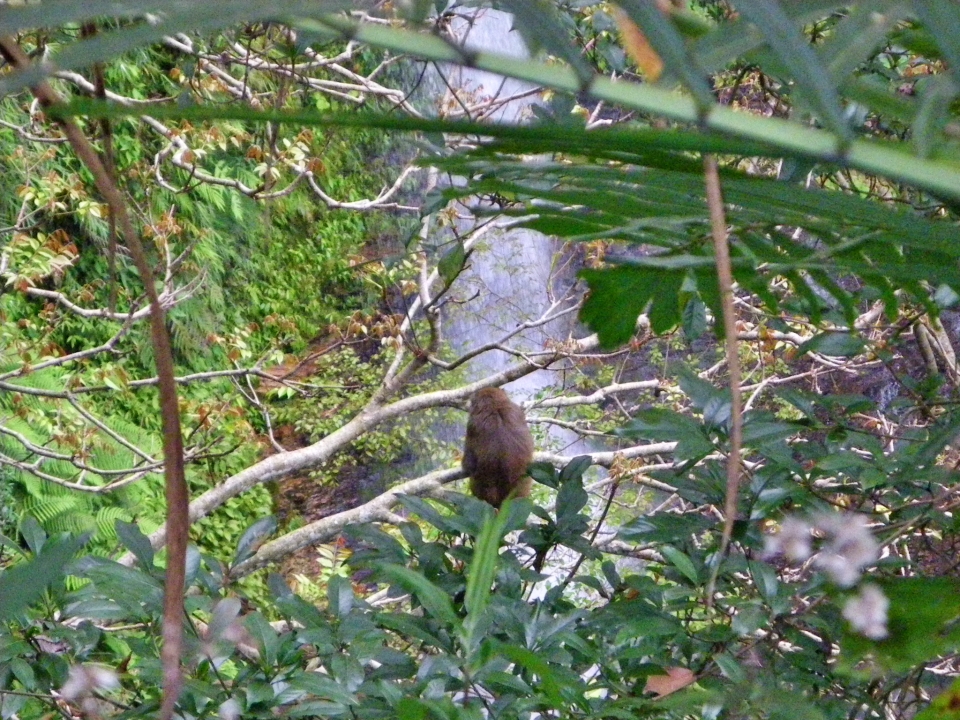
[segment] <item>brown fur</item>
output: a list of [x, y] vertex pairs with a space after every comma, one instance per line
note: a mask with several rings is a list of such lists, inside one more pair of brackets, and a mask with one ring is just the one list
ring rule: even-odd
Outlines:
[[470, 477], [470, 489], [472, 494], [498, 508], [512, 491], [514, 497], [525, 497], [529, 495], [532, 482], [526, 471], [533, 455], [534, 445], [522, 408], [511, 401], [504, 391], [498, 388], [485, 388], [475, 393], [471, 400], [462, 465], [463, 469]]

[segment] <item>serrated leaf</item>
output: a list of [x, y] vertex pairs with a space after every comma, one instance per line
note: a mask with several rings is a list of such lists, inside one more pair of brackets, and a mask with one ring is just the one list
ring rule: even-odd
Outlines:
[[580, 275], [589, 285], [590, 293], [580, 312], [580, 319], [598, 335], [602, 347], [609, 348], [623, 344], [633, 337], [639, 316], [650, 306], [651, 325], [655, 332], [662, 333], [674, 328], [681, 320], [678, 298], [683, 278], [680, 272], [665, 272], [659, 269], [633, 266], [620, 266], [605, 270], [581, 270]]

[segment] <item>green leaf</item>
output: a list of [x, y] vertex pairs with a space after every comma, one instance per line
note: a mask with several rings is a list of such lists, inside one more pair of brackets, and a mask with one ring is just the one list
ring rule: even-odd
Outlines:
[[798, 346], [798, 354], [803, 354], [807, 352], [815, 352], [829, 356], [852, 357], [864, 352], [865, 343], [863, 339], [846, 332], [826, 332], [815, 336]]
[[154, 557], [154, 552], [148, 538], [142, 533], [137, 525], [116, 519], [115, 526], [118, 537], [123, 544], [137, 559], [143, 569], [148, 570], [153, 569]]
[[672, 13], [664, 13], [657, 4], [638, 0], [618, 0], [617, 3], [642, 30], [647, 40], [660, 57], [667, 69], [680, 78], [705, 113], [715, 102], [711, 86], [706, 79], [706, 73], [698, 67], [696, 60], [688, 51], [685, 41], [672, 21]]
[[742, 666], [733, 656], [728, 653], [720, 652], [714, 658], [714, 660], [721, 671], [723, 675], [735, 683], [743, 683], [748, 677]]
[[559, 484], [563, 484], [571, 480], [582, 480], [582, 476], [592, 464], [592, 458], [588, 455], [574, 457], [561, 469], [559, 477]]
[[303, 672], [295, 675], [290, 681], [291, 686], [302, 690], [315, 696], [350, 706], [359, 704], [354, 694], [343, 689], [336, 680], [320, 672]]
[[276, 531], [277, 527], [276, 517], [269, 515], [256, 521], [247, 528], [239, 539], [232, 565], [235, 566], [248, 559], [254, 554], [262, 542]]
[[592, 74], [592, 70], [574, 44], [570, 42], [568, 31], [560, 24], [560, 17], [555, 5], [545, 0], [501, 0], [501, 4], [514, 16], [516, 29], [522, 33], [528, 47], [535, 52], [541, 48], [545, 49], [548, 53], [568, 63], [582, 80], [586, 81]]
[[689, 580], [695, 585], [699, 583], [699, 574], [695, 566], [689, 556], [676, 548], [668, 545], [661, 547], [661, 552], [667, 560]]
[[583, 487], [582, 476], [578, 475], [573, 475], [560, 485], [557, 497], [556, 506], [557, 522], [558, 526], [570, 525], [579, 526], [578, 516], [587, 503], [589, 498]]
[[839, 96], [829, 74], [795, 20], [788, 15], [778, 2], [770, 0], [738, 0], [736, 7], [767, 39], [767, 47], [790, 72], [794, 81], [825, 124], [842, 140], [848, 140], [852, 134], [843, 114]]
[[327, 586], [327, 597], [330, 610], [333, 614], [341, 618], [349, 615], [355, 604], [355, 597], [352, 586], [349, 579], [337, 575], [333, 575], [330, 579]]
[[[526, 649], [515, 645], [497, 643], [495, 647], [497, 654], [507, 658], [536, 676], [537, 687], [542, 689], [550, 706], [560, 710], [568, 705], [563, 693], [564, 685], [546, 660], [538, 654]], [[576, 690], [572, 686], [571, 691]]]
[[423, 499], [415, 496], [397, 495], [398, 502], [405, 507], [442, 532], [449, 533], [458, 533], [473, 534], [473, 524], [467, 519], [453, 515], [444, 515]]
[[951, 684], [948, 689], [933, 699], [928, 707], [921, 711], [915, 716], [915, 720], [960, 720], [960, 679], [955, 679]]
[[31, 552], [38, 555], [46, 541], [47, 535], [36, 518], [31, 515], [27, 515], [22, 521], [20, 525], [19, 530]]
[[692, 341], [702, 336], [706, 330], [708, 325], [705, 305], [699, 296], [691, 296], [683, 307], [682, 316], [682, 323], [681, 327], [685, 337], [688, 341]]
[[551, 463], [543, 462], [535, 462], [530, 466], [529, 471], [530, 476], [537, 482], [551, 488], [556, 489], [559, 485], [559, 474]]
[[507, 520], [513, 506], [513, 500], [507, 499], [502, 506], [499, 513], [487, 519], [477, 539], [471, 561], [467, 573], [467, 579], [464, 603], [468, 614], [463, 623], [464, 645], [471, 654], [476, 648], [475, 634], [479, 620], [489, 601], [493, 582], [499, 560], [499, 550], [503, 537], [507, 530]]
[[462, 241], [458, 240], [453, 243], [451, 248], [442, 256], [438, 263], [437, 268], [439, 274], [441, 278], [447, 286], [451, 285], [464, 268], [466, 263], [467, 255]]
[[927, 31], [935, 40], [946, 62], [948, 71], [952, 75], [954, 82], [960, 85], [960, 10], [955, 3], [936, 0], [912, 0], [913, 9], [917, 12]]
[[72, 558], [88, 542], [89, 534], [84, 536], [45, 542], [42, 550], [33, 558], [6, 570], [0, 576], [0, 621], [10, 620], [41, 596], [46, 589], [55, 582], [62, 581], [66, 574], [65, 568]]
[[277, 662], [277, 655], [280, 645], [278, 634], [260, 612], [248, 613], [244, 618], [244, 625], [256, 642], [260, 650], [264, 662], [272, 665]]
[[616, 433], [627, 437], [637, 437], [661, 441], [677, 441], [675, 456], [680, 460], [698, 460], [714, 451], [714, 446], [704, 432], [702, 426], [690, 417], [663, 408], [654, 408], [636, 413], [632, 421]]
[[458, 626], [459, 621], [449, 596], [440, 588], [418, 573], [403, 566], [386, 564], [379, 567], [379, 572], [393, 583], [400, 586], [415, 596], [427, 612], [437, 619], [449, 625]]
[[678, 325], [681, 319], [679, 295], [684, 275], [652, 268], [635, 266], [620, 266], [607, 270], [581, 270], [580, 275], [589, 285], [590, 293], [581, 310], [580, 317], [598, 336], [602, 347], [609, 348], [623, 344], [635, 335], [638, 317], [650, 306], [651, 326], [655, 332], [663, 333]]
[[887, 625], [889, 636], [884, 640], [872, 641], [848, 629], [842, 638], [840, 661], [845, 671], [852, 671], [860, 660], [868, 656], [881, 668], [899, 672], [960, 649], [960, 626], [956, 623], [960, 617], [960, 580], [944, 577], [915, 577], [870, 580], [879, 586], [890, 602]]

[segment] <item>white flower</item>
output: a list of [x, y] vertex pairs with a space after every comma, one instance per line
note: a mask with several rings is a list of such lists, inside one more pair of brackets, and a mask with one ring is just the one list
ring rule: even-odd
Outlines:
[[218, 707], [218, 715], [221, 720], [238, 720], [241, 713], [241, 709], [237, 700], [233, 698], [229, 698]]
[[114, 690], [120, 686], [119, 678], [113, 670], [99, 665], [71, 665], [68, 671], [68, 677], [60, 691], [61, 696], [67, 701], [74, 701], [90, 695], [96, 690]]
[[781, 554], [792, 562], [802, 562], [809, 558], [812, 552], [811, 543], [811, 527], [806, 521], [794, 516], [789, 516], [783, 520], [779, 533], [766, 536], [764, 555], [770, 557]]
[[871, 584], [866, 584], [860, 590], [859, 594], [847, 600], [842, 613], [856, 631], [873, 640], [882, 640], [888, 636], [887, 624], [889, 601], [878, 586]]
[[862, 568], [875, 562], [879, 557], [879, 545], [870, 532], [864, 515], [848, 514], [837, 515], [821, 515], [814, 519], [815, 527], [827, 534], [827, 540], [820, 555], [816, 559], [815, 564], [821, 569], [837, 584], [843, 587], [850, 587], [859, 579]]
[[860, 579], [860, 569], [843, 556], [832, 552], [821, 552], [814, 561], [816, 566], [821, 570], [836, 584], [842, 587], [851, 587]]

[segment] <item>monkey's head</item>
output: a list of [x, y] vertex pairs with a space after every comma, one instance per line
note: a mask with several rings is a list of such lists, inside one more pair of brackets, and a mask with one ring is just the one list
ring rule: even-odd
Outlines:
[[472, 413], [483, 408], [492, 406], [496, 407], [500, 407], [508, 405], [512, 403], [507, 394], [501, 388], [483, 388], [472, 395], [470, 399], [469, 408]]

